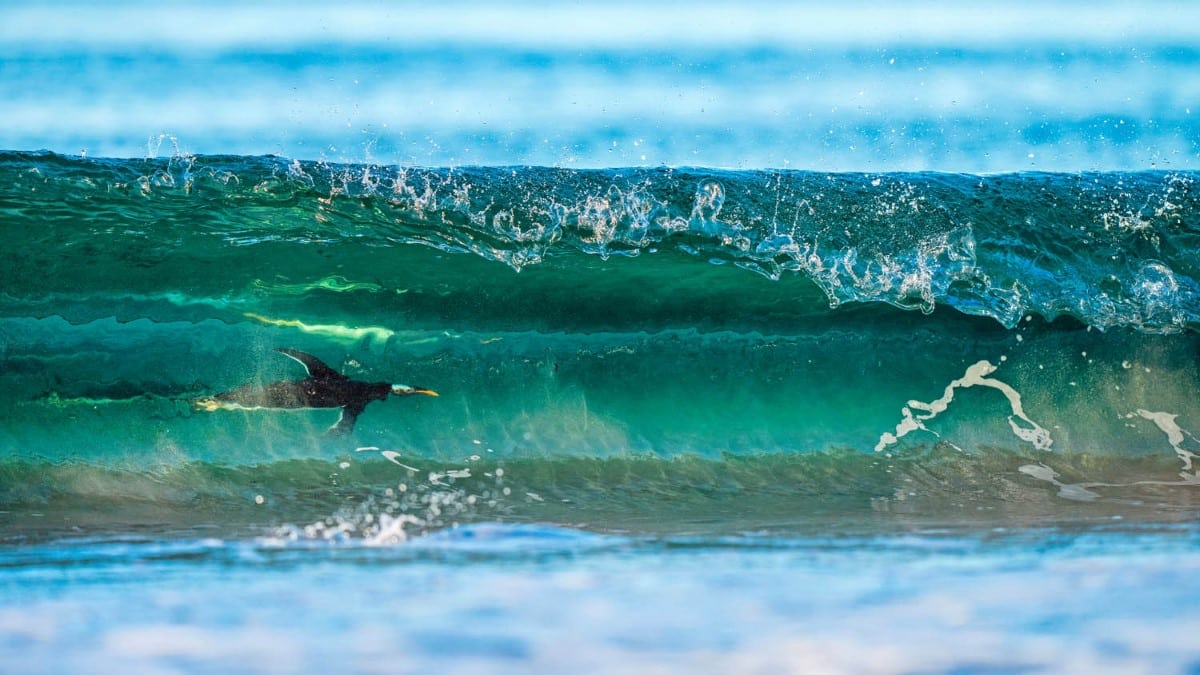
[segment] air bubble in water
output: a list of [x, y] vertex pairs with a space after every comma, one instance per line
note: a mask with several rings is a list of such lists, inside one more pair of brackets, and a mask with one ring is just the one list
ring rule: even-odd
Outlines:
[[701, 222], [706, 232], [716, 223], [725, 199], [725, 194], [723, 186], [715, 180], [707, 180], [699, 184], [696, 191], [694, 204], [692, 212], [692, 218]]

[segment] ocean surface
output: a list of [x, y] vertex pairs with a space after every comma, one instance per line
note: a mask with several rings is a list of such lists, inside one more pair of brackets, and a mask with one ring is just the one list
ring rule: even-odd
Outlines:
[[[447, 4], [19, 3], [0, 8], [0, 561], [0, 672], [502, 672], [1155, 673], [1200, 671], [1200, 397], [1200, 9], [1179, 3], [1074, 3], [851, 3], [845, 7], [764, 3]], [[354, 380], [424, 386], [440, 394], [372, 401], [349, 433], [331, 433], [338, 409], [204, 411], [197, 399], [307, 375], [280, 347], [305, 351]]]

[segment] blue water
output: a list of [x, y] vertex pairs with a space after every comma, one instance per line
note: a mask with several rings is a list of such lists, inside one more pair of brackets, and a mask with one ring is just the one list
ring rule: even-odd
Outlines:
[[[1200, 10], [1179, 3], [1059, 2], [1042, 3], [681, 4], [677, 3], [487, 4], [12, 3], [0, 8], [0, 511], [0, 672], [1195, 672], [1197, 615], [1200, 302]], [[239, 387], [304, 376], [277, 348], [309, 351], [353, 379], [425, 385], [441, 395], [372, 402], [346, 435], [327, 434], [339, 411], [200, 410], [192, 402]]]
[[1194, 531], [994, 534], [959, 536], [920, 534], [864, 539], [775, 539], [768, 537], [650, 540], [532, 527], [485, 526], [444, 532], [401, 546], [292, 546], [272, 540], [255, 543], [203, 539], [181, 542], [76, 540], [4, 554], [2, 625], [9, 672], [120, 670], [124, 672], [286, 672], [324, 670], [367, 672], [799, 672], [1188, 672], [1198, 665], [1191, 638], [1198, 624], [1193, 580], [1199, 564]]
[[1200, 52], [1195, 9], [1181, 3], [1004, 3], [948, 8], [934, 2], [865, 3], [841, 9], [814, 3], [691, 4], [622, 2], [556, 6], [533, 2], [436, 5], [351, 3], [330, 9], [318, 3], [138, 3], [115, 7], [88, 3], [10, 4], [4, 9], [0, 148], [123, 157], [168, 156], [174, 152], [248, 155], [274, 153], [293, 158], [430, 166], [524, 164], [589, 167], [682, 165], [733, 168], [790, 168], [829, 171], [936, 170], [958, 172], [1117, 169], [1195, 169], [1200, 148], [1200, 88], [1194, 75]]

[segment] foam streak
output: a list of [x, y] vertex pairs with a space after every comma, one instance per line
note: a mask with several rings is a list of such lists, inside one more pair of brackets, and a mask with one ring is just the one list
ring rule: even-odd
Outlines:
[[[988, 376], [998, 368], [987, 360], [981, 360], [968, 368], [963, 377], [952, 381], [946, 388], [942, 397], [930, 403], [911, 400], [902, 411], [903, 420], [897, 425], [894, 433], [884, 432], [875, 447], [875, 452], [881, 452], [912, 431], [919, 430], [930, 431], [924, 424], [947, 410], [954, 397], [956, 389], [977, 386], [989, 387], [1000, 391], [1008, 401], [1013, 413], [1007, 418], [1014, 434], [1022, 440], [1030, 443], [1039, 450], [1050, 450], [1053, 441], [1048, 431], [1029, 418], [1024, 412], [1020, 394], [1008, 384]], [[1018, 423], [1019, 418], [1024, 424]]]

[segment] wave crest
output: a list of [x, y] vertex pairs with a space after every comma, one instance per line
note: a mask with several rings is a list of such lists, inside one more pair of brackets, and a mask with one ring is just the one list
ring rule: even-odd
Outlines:
[[[1200, 294], [1193, 254], [1200, 237], [1200, 201], [1192, 173], [1011, 174], [988, 176], [940, 174], [823, 174], [800, 171], [731, 171], [682, 168], [581, 170], [532, 167], [412, 168], [301, 162], [269, 157], [178, 157], [165, 160], [85, 160], [45, 154], [11, 153], [0, 156], [4, 200], [31, 219], [46, 202], [74, 204], [86, 237], [117, 229], [141, 237], [140, 249], [148, 254], [179, 245], [197, 232], [240, 247], [283, 243], [295, 246], [347, 245], [371, 251], [372, 264], [388, 265], [388, 249], [416, 244], [451, 252], [465, 252], [521, 270], [536, 264], [570, 264], [574, 252], [606, 259], [669, 252], [716, 264], [732, 264], [775, 280], [786, 274], [802, 274], [823, 292], [830, 308], [854, 302], [879, 302], [928, 313], [941, 304], [1013, 327], [1026, 315], [1071, 316], [1097, 328], [1129, 327], [1148, 332], [1175, 332], [1200, 325]], [[186, 210], [196, 221], [191, 232], [182, 232], [170, 220]]]

